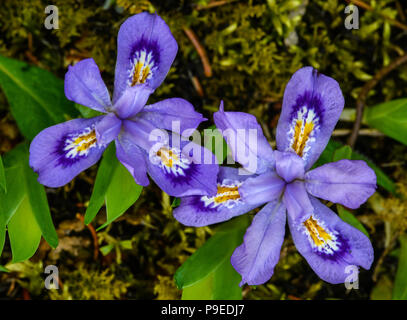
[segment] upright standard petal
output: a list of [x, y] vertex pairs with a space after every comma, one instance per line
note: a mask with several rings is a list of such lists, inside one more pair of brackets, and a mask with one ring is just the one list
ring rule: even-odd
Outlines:
[[339, 85], [335, 80], [320, 73], [311, 67], [304, 67], [297, 71], [292, 77], [288, 83], [284, 93], [282, 110], [278, 124], [276, 138], [278, 150], [283, 151], [294, 151], [305, 160], [306, 164], [305, 169], [308, 170], [318, 158], [328, 142], [332, 132], [339, 118], [344, 106], [344, 99]]
[[313, 211], [311, 203], [303, 181], [295, 181], [287, 184], [284, 192], [283, 201], [287, 209], [288, 215], [294, 221], [300, 223], [304, 221], [309, 218]]
[[229, 167], [220, 167], [219, 170], [216, 195], [210, 196], [206, 196], [198, 195], [181, 198], [181, 202], [179, 207], [175, 208], [173, 212], [174, 217], [181, 223], [188, 226], [192, 226], [196, 227], [205, 226], [225, 221], [254, 209], [258, 205], [250, 205], [241, 199], [240, 192], [240, 188], [249, 175], [238, 175], [238, 169]]
[[123, 131], [118, 137], [115, 141], [116, 149], [116, 155], [118, 159], [127, 169], [131, 173], [137, 184], [144, 186], [149, 185], [149, 180], [147, 174], [146, 151], [142, 149], [134, 143], [132, 138], [127, 131]]
[[[151, 105], [145, 106], [143, 110], [137, 115], [140, 117], [147, 120], [155, 126], [155, 127], [172, 131], [182, 135], [187, 129], [195, 130], [201, 122], [206, 120], [201, 114], [195, 111], [193, 105], [184, 99], [176, 98], [171, 99], [167, 99]], [[192, 135], [190, 131], [188, 134], [183, 134], [186, 136]]]
[[35, 137], [30, 146], [30, 155], [29, 162], [34, 171], [39, 174], [38, 182], [49, 187], [60, 187], [71, 181], [74, 177], [97, 162], [101, 156], [105, 148], [98, 144], [95, 131], [95, 125], [104, 118], [102, 116], [89, 119], [77, 119], [69, 121], [47, 128], [42, 131]]
[[251, 225], [247, 230], [244, 239], [243, 244], [236, 248], [231, 258], [231, 262], [236, 271], [243, 277], [240, 286], [246, 283], [250, 285], [259, 285], [268, 281], [273, 274], [274, 268], [279, 260], [281, 247], [284, 240], [286, 215], [285, 207], [283, 203], [278, 201], [274, 201], [266, 205], [260, 212], [255, 215]]
[[274, 171], [255, 176], [247, 179], [240, 189], [240, 192], [242, 200], [249, 204], [253, 204], [259, 206], [267, 202], [273, 201], [281, 197], [283, 191], [286, 184], [284, 180], [279, 177]]
[[341, 160], [333, 163], [329, 163], [310, 171], [306, 173], [306, 181], [305, 183], [307, 191], [314, 196], [340, 204], [353, 209], [357, 208], [362, 204], [375, 192], [376, 186], [376, 176], [374, 172], [364, 161], [358, 160]]
[[174, 133], [167, 143], [158, 142], [149, 150], [149, 157], [147, 160], [148, 172], [150, 176], [160, 188], [170, 195], [179, 197], [193, 195], [215, 195], [217, 191], [216, 185], [218, 170], [218, 165], [216, 157], [207, 149], [191, 141], [184, 141]]
[[144, 84], [138, 85], [133, 87], [127, 88], [122, 95], [114, 105], [112, 111], [121, 119], [127, 119], [136, 116], [145, 106], [151, 93], [152, 93], [152, 89], [148, 86]]
[[218, 129], [220, 129], [228, 144], [232, 152], [235, 161], [239, 162], [244, 168], [253, 173], [262, 173], [274, 167], [274, 157], [272, 148], [263, 134], [262, 130], [255, 117], [251, 114], [239, 112], [224, 112], [223, 103], [222, 101], [221, 103], [219, 111], [214, 114], [214, 121]]
[[120, 132], [122, 124], [122, 121], [118, 118], [112, 113], [105, 115], [102, 120], [95, 125], [95, 129], [97, 142], [101, 145], [105, 146], [112, 141], [116, 139], [116, 138]]
[[155, 14], [150, 14], [146, 12], [142, 12], [127, 19], [121, 26], [118, 35], [118, 49], [115, 76], [115, 88], [113, 101], [116, 102], [127, 88], [144, 83], [148, 84], [152, 89], [156, 89], [163, 81], [168, 72], [175, 57], [178, 49], [177, 43], [163, 19]]
[[277, 174], [281, 177], [288, 183], [292, 182], [293, 180], [298, 179], [303, 180], [305, 172], [303, 159], [299, 157], [296, 153], [292, 152], [285, 152], [275, 151], [276, 166], [276, 170]]
[[314, 208], [312, 216], [307, 220], [301, 223], [296, 223], [288, 216], [289, 225], [292, 236], [297, 249], [321, 279], [333, 284], [344, 283], [351, 274], [358, 270], [359, 265], [368, 270], [373, 262], [373, 248], [368, 238], [360, 231], [344, 222], [331, 210], [316, 199], [311, 196], [311, 202]]
[[107, 112], [107, 110], [111, 105], [109, 93], [101, 77], [100, 72], [95, 62], [92, 58], [90, 58], [78, 62], [73, 66], [69, 66], [65, 78], [65, 82], [64, 86], [65, 90], [65, 94], [68, 99], [77, 103], [101, 112]]

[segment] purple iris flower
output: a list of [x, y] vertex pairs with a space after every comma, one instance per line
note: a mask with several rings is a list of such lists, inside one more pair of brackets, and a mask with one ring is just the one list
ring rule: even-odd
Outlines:
[[[48, 128], [40, 132], [33, 140], [30, 147], [30, 165], [39, 175], [38, 182], [50, 187], [59, 187], [69, 182], [77, 175], [97, 162], [110, 142], [115, 141], [117, 158], [131, 173], [138, 184], [145, 186], [149, 184], [148, 173], [161, 189], [173, 196], [216, 193], [216, 177], [219, 170], [215, 160], [212, 165], [201, 165], [203, 157], [215, 157], [207, 149], [195, 146], [201, 150], [200, 157], [182, 150], [187, 142], [181, 136], [188, 128], [190, 133], [204, 120], [200, 113], [195, 112], [194, 107], [187, 101], [179, 98], [167, 99], [151, 105], [146, 105], [149, 96], [163, 81], [177, 53], [178, 45], [165, 22], [159, 16], [143, 12], [129, 18], [121, 25], [118, 35], [118, 50], [115, 75], [113, 102], [101, 77], [100, 72], [93, 59], [86, 59], [69, 68], [65, 78], [65, 94], [68, 99], [103, 113], [103, 115], [88, 119], [75, 119]], [[172, 130], [171, 138], [168, 138], [167, 130]]]
[[[257, 163], [255, 172], [250, 175], [239, 174], [239, 169], [228, 167], [221, 167], [218, 179], [218, 193], [214, 196], [191, 196], [182, 198], [180, 206], [174, 210], [174, 217], [187, 226], [203, 226], [224, 221], [247, 212], [264, 204], [266, 204], [255, 216], [244, 237], [244, 241], [234, 252], [231, 258], [232, 265], [242, 276], [241, 284], [259, 285], [269, 280], [279, 259], [285, 231], [286, 215], [293, 240], [298, 250], [321, 279], [334, 284], [345, 282], [346, 277], [357, 270], [359, 266], [369, 270], [373, 260], [373, 248], [368, 238], [360, 231], [344, 222], [329, 208], [320, 202], [316, 197], [338, 203], [350, 208], [357, 208], [376, 191], [376, 177], [374, 171], [363, 161], [342, 160], [324, 165], [310, 171], [310, 169], [325, 147], [344, 107], [344, 99], [339, 86], [335, 80], [319, 73], [311, 67], [304, 67], [296, 72], [288, 83], [284, 95], [282, 111], [277, 128], [277, 151], [272, 150], [254, 116], [239, 112], [224, 112], [222, 103], [219, 111], [214, 116], [216, 126], [224, 132], [235, 133], [233, 142], [225, 135], [234, 158], [246, 170], [253, 166], [249, 163]], [[254, 143], [247, 142], [249, 130], [256, 132]], [[239, 146], [246, 146], [245, 153], [239, 152]]]

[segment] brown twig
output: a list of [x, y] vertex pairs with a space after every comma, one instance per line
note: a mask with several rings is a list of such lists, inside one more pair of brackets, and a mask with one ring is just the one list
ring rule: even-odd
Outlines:
[[197, 11], [202, 10], [209, 9], [220, 6], [232, 3], [233, 2], [238, 1], [236, 0], [220, 0], [218, 1], [213, 1], [208, 4], [203, 6], [204, 5], [198, 5], [196, 8]]
[[[94, 257], [93, 255], [94, 260], [97, 260], [99, 252], [99, 246], [98, 241], [97, 234], [94, 228], [91, 224], [86, 225], [92, 236], [93, 240], [94, 248]], [[76, 217], [84, 223], [84, 218], [81, 214], [77, 213], [76, 216]]]
[[[407, 30], [407, 25], [404, 24], [385, 15], [380, 12], [377, 13], [384, 19], [394, 26], [399, 28], [403, 30]], [[374, 8], [372, 7], [368, 4], [360, 0], [346, 0], [347, 2], [355, 5], [369, 11], [374, 11]]]
[[348, 140], [348, 145], [353, 148], [356, 142], [361, 124], [362, 119], [363, 115], [363, 111], [367, 97], [370, 91], [377, 85], [379, 81], [387, 75], [387, 74], [401, 65], [407, 62], [407, 54], [399, 57], [393, 61], [387, 66], [383, 68], [377, 73], [376, 73], [374, 77], [363, 86], [356, 103], [356, 117], [352, 132]]
[[183, 29], [185, 33], [192, 43], [200, 57], [203, 67], [205, 76], [207, 77], [211, 77], [212, 75], [212, 71], [210, 63], [205, 50], [204, 48], [199, 41], [195, 33], [191, 29], [187, 27], [183, 27]]
[[389, 244], [382, 253], [377, 263], [373, 273], [372, 279], [375, 283], [377, 281], [378, 273], [379, 275], [379, 270], [384, 261], [385, 257], [387, 256], [394, 246], [401, 232], [399, 231], [397, 231], [393, 236], [391, 239]]

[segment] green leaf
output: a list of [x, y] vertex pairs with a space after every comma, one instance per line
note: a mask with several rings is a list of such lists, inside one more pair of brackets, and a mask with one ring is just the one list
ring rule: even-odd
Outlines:
[[407, 235], [405, 234], [401, 236], [400, 235], [399, 240], [401, 245], [400, 252], [398, 267], [394, 284], [393, 295], [393, 300], [407, 300]]
[[[233, 268], [230, 263], [230, 257], [237, 246], [241, 244], [244, 233], [249, 223], [249, 217], [244, 215], [221, 225], [213, 236], [200, 248], [192, 255], [188, 259], [176, 272], [174, 278], [176, 283], [179, 288], [184, 290], [183, 299], [203, 298], [208, 295], [209, 299], [237, 299], [241, 298], [241, 290], [239, 286], [240, 277]], [[211, 291], [203, 291], [209, 289]]]
[[407, 98], [388, 101], [365, 109], [363, 121], [370, 126], [377, 129], [388, 136], [406, 145], [407, 145]]
[[217, 129], [215, 125], [213, 125], [203, 131], [204, 143], [204, 147], [211, 151], [213, 153], [214, 153], [217, 158], [219, 164], [223, 163], [227, 156], [229, 151], [228, 146], [221, 132]]
[[351, 159], [352, 154], [352, 150], [350, 146], [345, 145], [345, 146], [339, 148], [335, 150], [332, 159], [333, 157], [332, 161], [334, 162], [345, 159]]
[[105, 152], [102, 162], [99, 167], [93, 192], [89, 204], [88, 208], [85, 214], [85, 223], [89, 224], [93, 219], [104, 203], [106, 204], [107, 218], [107, 222], [97, 229], [99, 230], [105, 227], [120, 216], [132, 205], [136, 202], [140, 195], [142, 190], [142, 186], [136, 184], [133, 177], [123, 165], [116, 159], [114, 145], [110, 145]]
[[75, 107], [79, 112], [83, 118], [89, 118], [96, 117], [102, 115], [103, 115], [103, 113], [85, 106], [75, 103]]
[[[396, 187], [394, 182], [377, 166], [369, 159], [365, 156], [353, 150], [352, 152], [351, 160], [363, 160], [375, 171], [377, 178], [377, 184], [393, 194], [396, 193]], [[314, 165], [313, 168], [317, 167], [329, 162], [333, 161], [335, 150], [344, 146], [344, 145], [339, 142], [332, 140], [330, 140], [325, 149], [322, 153], [320, 157]]]
[[2, 162], [2, 158], [0, 155], [0, 189], [3, 189], [4, 192], [7, 192], [6, 183], [5, 175], [4, 171], [3, 160]]
[[6, 273], [10, 272], [8, 269], [1, 265], [0, 266], [0, 272], [8, 272]]
[[71, 117], [75, 117], [79, 114], [74, 107], [73, 103], [67, 100], [64, 94], [64, 85], [63, 81], [47, 71], [20, 61], [4, 57], [0, 55], [0, 84], [10, 104], [11, 112], [24, 136], [31, 140], [43, 129], [52, 125], [65, 121]]
[[8, 226], [9, 235], [13, 254], [13, 261], [22, 261], [29, 258], [35, 253], [42, 235], [47, 242], [54, 248], [58, 245], [58, 239], [56, 231], [53, 224], [44, 187], [38, 183], [36, 175], [28, 165], [28, 145], [22, 143], [7, 154], [4, 159], [6, 180], [8, 187], [8, 193], [0, 191], [0, 230]]
[[114, 247], [114, 245], [113, 244], [110, 244], [100, 247], [100, 249], [99, 249], [104, 256], [108, 255]]
[[24, 261], [32, 257], [38, 248], [41, 238], [41, 230], [32, 212], [32, 208], [30, 206], [30, 201], [26, 195], [20, 205], [8, 224], [8, 230], [13, 258], [12, 259], [13, 263]]
[[175, 196], [171, 205], [171, 208], [175, 208], [179, 206], [180, 204], [181, 199], [176, 197]]
[[354, 227], [363, 233], [369, 238], [369, 235], [367, 231], [361, 223], [352, 213], [347, 210], [341, 205], [337, 204], [337, 208], [339, 216], [343, 221]]

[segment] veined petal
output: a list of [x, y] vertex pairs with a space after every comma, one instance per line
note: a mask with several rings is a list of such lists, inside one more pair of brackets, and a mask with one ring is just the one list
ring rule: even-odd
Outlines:
[[224, 167], [220, 167], [218, 176], [217, 191], [216, 195], [212, 196], [206, 196], [198, 195], [181, 198], [181, 202], [179, 207], [175, 208], [173, 212], [174, 217], [181, 223], [188, 226], [192, 226], [196, 227], [205, 226], [225, 221], [254, 209], [258, 205], [250, 205], [241, 200], [240, 193], [240, 187], [245, 180], [250, 176], [246, 175], [239, 175], [237, 168]]
[[30, 146], [30, 157], [29, 162], [34, 171], [39, 174], [38, 182], [49, 187], [60, 187], [71, 181], [74, 177], [97, 162], [104, 151], [105, 147], [100, 145], [97, 141], [95, 130], [95, 125], [105, 117], [100, 115], [99, 117], [88, 119], [76, 119], [52, 126], [42, 131], [35, 137]]
[[268, 281], [273, 274], [274, 268], [279, 260], [281, 247], [284, 240], [285, 228], [286, 212], [284, 204], [278, 201], [274, 201], [266, 205], [260, 212], [255, 215], [251, 225], [247, 230], [244, 239], [243, 244], [236, 248], [231, 258], [231, 263], [236, 270], [242, 277], [241, 286], [245, 283], [252, 285], [259, 285]]
[[288, 215], [294, 221], [302, 222], [309, 218], [313, 211], [313, 207], [312, 206], [307, 192], [305, 188], [304, 182], [300, 181], [295, 181], [287, 185], [284, 192], [283, 201], [287, 209]]
[[148, 84], [152, 89], [156, 89], [163, 81], [168, 72], [175, 57], [178, 49], [177, 43], [163, 19], [155, 14], [150, 14], [146, 12], [142, 12], [127, 19], [121, 26], [118, 35], [118, 48], [115, 77], [114, 103], [118, 100], [126, 88], [144, 83]]
[[364, 161], [358, 160], [341, 160], [333, 163], [329, 163], [310, 171], [306, 173], [306, 181], [305, 183], [307, 191], [314, 196], [340, 204], [353, 209], [357, 208], [363, 203], [375, 192], [376, 186], [376, 176], [374, 172]]
[[335, 80], [320, 73], [311, 67], [305, 67], [298, 70], [291, 78], [286, 87], [284, 94], [282, 110], [278, 124], [276, 138], [278, 150], [283, 151], [294, 151], [305, 160], [307, 170], [312, 166], [326, 146], [333, 130], [339, 118], [344, 106], [344, 99], [339, 85]]
[[146, 106], [138, 116], [151, 122], [155, 127], [172, 131], [181, 134], [187, 129], [196, 129], [201, 122], [206, 120], [201, 114], [195, 111], [193, 105], [184, 99], [176, 98], [167, 99], [151, 105]]
[[263, 204], [267, 202], [274, 201], [280, 197], [286, 184], [284, 180], [279, 177], [275, 172], [268, 172], [257, 176], [247, 179], [240, 189], [240, 193], [243, 200], [244, 201], [249, 204], [253, 204], [258, 206]]
[[150, 87], [144, 84], [131, 87], [127, 88], [122, 95], [114, 105], [113, 110], [117, 115], [121, 119], [127, 119], [133, 117], [144, 108], [152, 91]]
[[222, 101], [219, 110], [219, 111], [214, 114], [214, 121], [218, 129], [220, 129], [228, 144], [232, 152], [235, 161], [239, 162], [244, 168], [253, 173], [262, 173], [268, 170], [274, 166], [274, 157], [272, 148], [264, 136], [261, 128], [256, 119], [253, 115], [241, 112], [224, 112], [223, 103]]
[[147, 159], [148, 172], [150, 176], [160, 188], [170, 195], [179, 197], [193, 195], [215, 195], [217, 190], [216, 184], [218, 171], [218, 166], [216, 157], [207, 149], [198, 145], [191, 141], [184, 141], [178, 136], [180, 140], [176, 141], [171, 136], [168, 143], [156, 143], [149, 153], [149, 159]]
[[149, 180], [147, 175], [146, 152], [134, 144], [131, 138], [127, 132], [123, 131], [118, 137], [115, 141], [116, 149], [116, 155], [118, 159], [127, 169], [131, 173], [135, 180], [137, 184], [144, 186], [149, 185]]
[[333, 284], [344, 283], [347, 277], [353, 272], [357, 271], [359, 265], [368, 270], [373, 262], [373, 248], [369, 240], [362, 232], [342, 221], [334, 212], [314, 198], [310, 197], [311, 202], [314, 209], [311, 217], [302, 223], [295, 222], [288, 216], [290, 230], [297, 249], [321, 279]]
[[117, 137], [121, 129], [122, 123], [122, 121], [116, 117], [113, 113], [110, 113], [105, 116], [104, 116], [102, 120], [96, 124], [95, 129], [97, 141], [100, 145], [107, 145]]
[[73, 66], [69, 66], [65, 78], [65, 82], [64, 86], [65, 90], [65, 94], [68, 99], [82, 105], [101, 112], [107, 112], [107, 109], [111, 106], [110, 95], [101, 77], [99, 69], [92, 57], [78, 62]]

